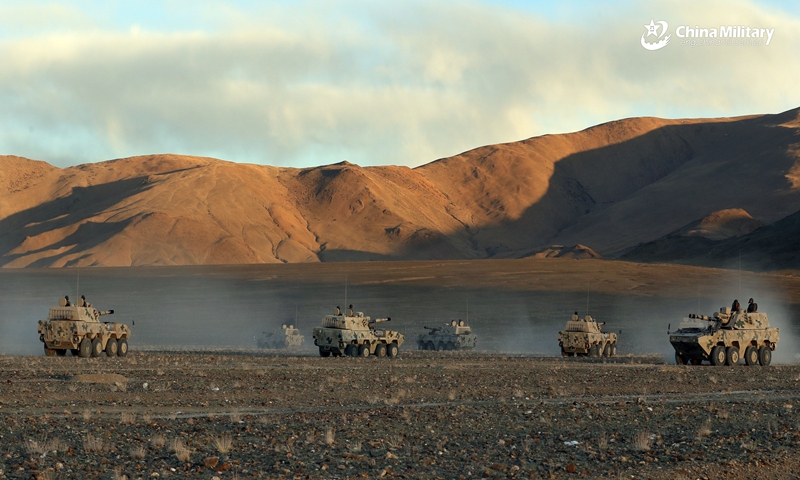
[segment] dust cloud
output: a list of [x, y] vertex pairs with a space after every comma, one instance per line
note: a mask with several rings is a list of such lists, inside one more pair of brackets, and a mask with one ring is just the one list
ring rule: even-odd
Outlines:
[[[407, 341], [400, 350], [417, 350], [417, 336], [426, 332], [423, 326], [437, 326], [456, 318], [466, 320], [478, 337], [477, 351], [549, 355], [560, 355], [556, 336], [574, 311], [586, 315], [587, 292], [527, 291], [377, 284], [359, 285], [356, 278], [347, 288], [346, 300], [343, 272], [313, 277], [313, 281], [259, 275], [259, 266], [235, 267], [180, 267], [109, 269], [81, 269], [80, 292], [99, 309], [114, 309], [116, 313], [107, 320], [135, 324], [130, 348], [140, 347], [185, 347], [256, 348], [256, 341], [264, 332], [279, 329], [281, 324], [294, 324], [305, 337], [303, 352], [314, 353], [311, 329], [318, 325], [321, 317], [349, 304], [370, 317], [392, 317], [383, 327], [404, 333]], [[710, 314], [737, 298], [744, 304], [751, 295], [759, 304], [759, 310], [768, 313], [773, 325], [781, 328], [781, 341], [773, 359], [781, 363], [798, 362], [797, 307], [772, 286], [760, 285], [755, 275], [743, 282], [743, 294], [728, 286], [690, 298], [651, 297], [638, 295], [589, 293], [588, 313], [605, 325], [603, 330], [619, 333], [618, 354], [661, 354], [670, 362], [674, 353], [666, 335], [670, 323], [674, 329], [688, 313]], [[16, 355], [41, 354], [42, 348], [36, 333], [37, 323], [63, 294], [76, 295], [77, 273], [76, 269], [44, 270], [0, 270], [0, 353]]]

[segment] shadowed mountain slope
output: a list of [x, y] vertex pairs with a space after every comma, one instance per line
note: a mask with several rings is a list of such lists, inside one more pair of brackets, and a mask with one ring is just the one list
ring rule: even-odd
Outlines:
[[683, 235], [676, 233], [636, 247], [621, 257], [626, 260], [648, 262], [673, 263], [717, 267], [737, 267], [741, 264], [743, 268], [753, 270], [800, 270], [800, 250], [798, 246], [800, 237], [800, 210], [792, 215], [746, 234], [732, 236], [722, 239], [697, 235]]
[[482, 147], [413, 169], [393, 166], [363, 168], [346, 162], [314, 168], [298, 169], [233, 163], [209, 158], [174, 155], [148, 155], [60, 169], [42, 162], [0, 155], [0, 265], [7, 267], [93, 265], [172, 265], [396, 259], [434, 259], [520, 257], [553, 244], [585, 246], [605, 257], [620, 254], [640, 244], [654, 241], [715, 212], [741, 208], [757, 219], [711, 228], [718, 233], [748, 227], [754, 222], [772, 223], [800, 209], [800, 123], [797, 109], [782, 114], [718, 119], [671, 120], [638, 118], [615, 121], [570, 134], [547, 135], [513, 143]]

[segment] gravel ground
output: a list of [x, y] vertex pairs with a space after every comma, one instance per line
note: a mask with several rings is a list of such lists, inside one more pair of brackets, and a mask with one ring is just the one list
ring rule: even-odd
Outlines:
[[272, 355], [261, 352], [133, 352], [126, 358], [100, 358], [0, 356], [0, 478], [89, 478], [466, 478], [797, 478], [800, 437], [800, 365], [776, 365], [769, 367], [682, 367], [664, 364], [657, 356], [621, 357], [612, 362], [478, 353], [403, 351], [397, 360]]

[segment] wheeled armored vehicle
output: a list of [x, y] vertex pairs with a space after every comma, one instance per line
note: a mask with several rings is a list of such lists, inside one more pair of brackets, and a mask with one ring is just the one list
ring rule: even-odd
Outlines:
[[404, 335], [395, 331], [376, 328], [376, 324], [391, 321], [390, 317], [373, 319], [360, 312], [353, 313], [352, 308], [348, 315], [342, 314], [337, 306], [336, 314], [323, 317], [321, 326], [313, 329], [314, 344], [319, 347], [319, 352], [322, 357], [347, 355], [351, 356], [366, 357], [373, 355], [380, 357], [396, 357], [404, 340]]
[[98, 357], [104, 352], [109, 356], [125, 356], [128, 352], [128, 340], [131, 334], [131, 329], [123, 323], [105, 322], [100, 321], [101, 316], [113, 314], [113, 310], [99, 311], [90, 304], [82, 297], [72, 304], [67, 296], [59, 300], [59, 306], [50, 308], [47, 319], [38, 321], [38, 331], [40, 340], [44, 346], [44, 351], [47, 356], [64, 356], [70, 350], [74, 356], [87, 357]]
[[771, 327], [766, 313], [735, 311], [728, 307], [723, 307], [711, 317], [697, 314], [691, 314], [683, 320], [676, 331], [669, 332], [670, 342], [675, 350], [675, 359], [677, 364], [682, 365], [688, 364], [699, 365], [706, 361], [716, 366], [725, 365], [737, 365], [743, 358], [746, 365], [771, 365], [772, 353], [777, 347], [780, 337], [778, 328]]
[[477, 335], [471, 332], [471, 328], [462, 320], [452, 320], [451, 322], [440, 327], [424, 327], [428, 332], [418, 336], [417, 341], [419, 350], [464, 350], [476, 348], [477, 340]]
[[601, 328], [606, 322], [597, 322], [588, 314], [582, 320], [576, 312], [567, 323], [565, 330], [559, 332], [558, 340], [562, 356], [573, 356], [608, 357], [615, 356], [617, 352], [617, 333], [602, 332]]
[[264, 332], [263, 336], [257, 340], [257, 344], [258, 348], [267, 349], [286, 349], [299, 348], [304, 343], [304, 336], [300, 334], [299, 330], [292, 325], [282, 324], [280, 331]]

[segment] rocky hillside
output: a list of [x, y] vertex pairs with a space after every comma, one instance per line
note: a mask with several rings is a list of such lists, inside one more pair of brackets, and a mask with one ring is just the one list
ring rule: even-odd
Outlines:
[[[655, 241], [716, 212], [741, 209], [754, 218], [720, 223], [713, 219], [693, 230], [715, 232], [697, 239], [745, 231], [760, 222], [768, 225], [800, 210], [800, 122], [797, 109], [780, 114], [734, 118], [675, 120], [636, 118], [612, 122], [570, 134], [541, 136], [513, 143], [482, 147], [412, 169], [393, 166], [365, 168], [346, 163], [303, 169], [231, 163], [216, 159], [165, 154], [133, 157], [60, 169], [46, 163], [12, 156], [0, 156], [0, 265], [7, 267], [45, 266], [226, 264], [394, 259], [433, 259], [521, 257], [554, 245], [579, 245], [602, 257], [618, 256], [641, 244]], [[794, 241], [777, 234], [770, 242]]]

